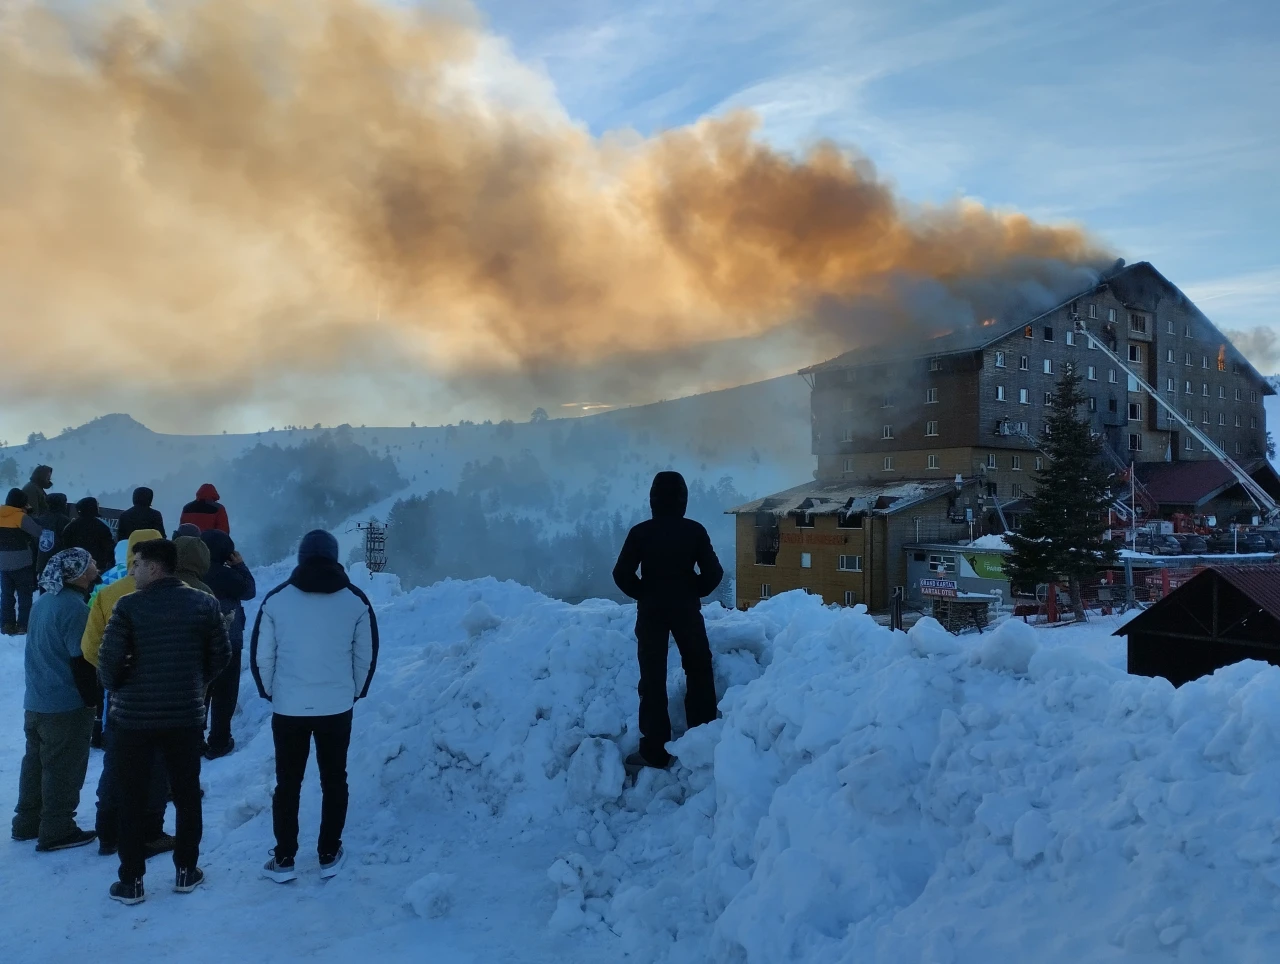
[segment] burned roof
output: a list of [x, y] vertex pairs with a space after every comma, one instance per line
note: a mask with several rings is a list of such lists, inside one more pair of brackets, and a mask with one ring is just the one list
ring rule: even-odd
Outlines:
[[[1171, 462], [1156, 462], [1136, 463], [1135, 468], [1138, 479], [1152, 498], [1161, 505], [1180, 505], [1199, 506], [1220, 495], [1238, 483], [1234, 475], [1221, 463], [1214, 459]], [[1280, 493], [1280, 478], [1266, 460], [1256, 460], [1242, 465], [1244, 470], [1259, 481], [1270, 491]]]
[[[956, 481], [933, 478], [926, 480], [905, 480], [893, 482], [873, 483], [848, 480], [814, 481], [728, 509], [725, 514], [771, 513], [780, 516], [801, 513], [808, 515], [824, 515], [870, 513], [890, 514], [950, 492], [956, 493]], [[961, 481], [962, 487], [974, 484], [976, 479]]]
[[802, 369], [800, 375], [919, 359], [950, 356], [980, 351], [993, 345], [1082, 298], [1109, 287], [1123, 304], [1142, 311], [1155, 312], [1158, 295], [1152, 291], [1164, 285], [1196, 313], [1203, 322], [1209, 324], [1230, 350], [1233, 360], [1241, 362], [1262, 385], [1263, 395], [1273, 395], [1277, 392], [1271, 385], [1198, 307], [1178, 288], [1145, 260], [1103, 274], [1098, 283], [1031, 317], [979, 324], [965, 324], [957, 330], [945, 332], [927, 340], [901, 339], [855, 349], [827, 361]]

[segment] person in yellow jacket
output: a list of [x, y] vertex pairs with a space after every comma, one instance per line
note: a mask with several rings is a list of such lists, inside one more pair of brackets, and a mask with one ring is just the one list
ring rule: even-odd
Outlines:
[[[97, 668], [99, 652], [107, 625], [119, 599], [136, 590], [133, 570], [135, 546], [142, 542], [165, 538], [161, 532], [151, 529], [133, 531], [128, 538], [126, 557], [127, 574], [97, 590], [90, 603], [90, 612], [81, 643], [82, 656]], [[103, 768], [98, 787], [96, 829], [98, 833], [100, 854], [108, 855], [116, 853], [119, 834], [118, 796], [112, 747], [112, 730], [108, 713], [104, 728], [104, 753]], [[153, 769], [144, 828], [147, 857], [172, 850], [175, 838], [163, 832], [165, 804], [168, 793], [167, 774], [158, 756]]]

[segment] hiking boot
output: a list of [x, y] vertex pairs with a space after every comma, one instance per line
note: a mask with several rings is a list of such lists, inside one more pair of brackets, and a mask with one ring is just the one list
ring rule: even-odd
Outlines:
[[205, 882], [205, 876], [203, 870], [198, 867], [191, 868], [181, 868], [177, 870], [174, 889], [176, 893], [190, 893]]
[[12, 636], [16, 635], [16, 624], [12, 623], [4, 623], [0, 628], [0, 634], [7, 636]]
[[106, 857], [117, 855], [118, 849], [117, 841], [99, 838], [98, 855]]
[[172, 834], [162, 833], [157, 837], [144, 843], [144, 860], [166, 853], [172, 852], [176, 846], [176, 839]]
[[14, 627], [13, 634], [15, 636], [26, 636], [28, 631], [27, 625], [19, 624]]
[[297, 879], [294, 857], [277, 857], [272, 850], [272, 857], [263, 867], [263, 875], [279, 884], [287, 883]]
[[203, 753], [204, 757], [209, 760], [214, 760], [225, 756], [233, 752], [235, 746], [235, 742], [233, 738], [229, 738], [226, 743], [217, 745], [211, 744], [206, 747]]
[[39, 843], [36, 848], [36, 852], [49, 852], [76, 848], [90, 844], [97, 839], [97, 831], [83, 830], [78, 829], [57, 840], [46, 843]]
[[319, 855], [320, 875], [322, 879], [329, 879], [337, 875], [345, 861], [346, 856], [344, 849], [341, 844], [335, 854], [323, 854]]
[[145, 893], [142, 878], [127, 883], [120, 880], [112, 884], [109, 891], [110, 898], [126, 905], [133, 905], [138, 904], [145, 900]]
[[640, 752], [636, 751], [628, 755], [625, 760], [625, 767], [636, 770], [646, 767], [663, 770], [668, 769], [674, 761], [673, 757], [668, 756], [666, 763], [658, 763], [652, 762], [642, 755]]
[[38, 839], [38, 831], [30, 833], [14, 829], [11, 835], [12, 840], [16, 842], [29, 842]]

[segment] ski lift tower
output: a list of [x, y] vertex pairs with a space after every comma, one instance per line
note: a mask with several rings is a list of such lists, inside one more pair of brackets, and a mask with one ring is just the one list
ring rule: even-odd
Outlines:
[[385, 571], [387, 565], [386, 544], [386, 525], [379, 522], [375, 519], [370, 519], [367, 523], [357, 523], [357, 529], [364, 533], [366, 565], [370, 573]]

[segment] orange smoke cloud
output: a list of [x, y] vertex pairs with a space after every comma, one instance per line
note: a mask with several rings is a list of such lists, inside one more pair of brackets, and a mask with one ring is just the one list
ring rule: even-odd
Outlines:
[[371, 370], [390, 359], [436, 373], [521, 371], [592, 364], [768, 335], [798, 320], [823, 298], [843, 301], [882, 291], [887, 277], [903, 272], [948, 284], [1000, 273], [1030, 258], [1085, 264], [1100, 257], [1098, 246], [1078, 228], [1046, 225], [970, 203], [917, 211], [902, 204], [869, 165], [827, 144], [794, 158], [757, 141], [749, 114], [710, 119], [648, 139], [626, 134], [594, 139], [561, 113], [509, 102], [470, 80], [485, 70], [485, 34], [470, 21], [352, 0], [196, 0], [148, 5], [96, 4], [77, 12], [30, 4], [0, 30], [0, 251], [3, 334], [32, 337], [57, 365], [15, 374], [4, 391], [99, 390], [126, 371], [171, 392], [216, 393], [233, 384], [249, 390], [278, 374]]

